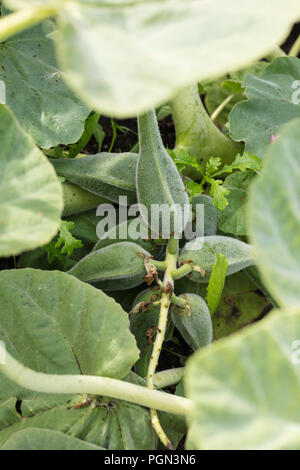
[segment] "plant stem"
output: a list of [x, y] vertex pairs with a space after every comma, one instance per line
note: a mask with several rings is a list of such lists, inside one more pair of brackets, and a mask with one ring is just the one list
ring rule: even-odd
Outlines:
[[185, 368], [183, 367], [181, 368], [176, 368], [163, 371], [159, 372], [154, 375], [154, 385], [160, 388], [164, 388], [179, 383], [180, 381], [183, 377]]
[[271, 62], [276, 59], [282, 57], [286, 57], [286, 53], [279, 47], [278, 47], [271, 52], [266, 58], [269, 62]]
[[[191, 156], [197, 156], [198, 160], [201, 165], [205, 164], [211, 156], [217, 156], [222, 158], [223, 163], [231, 163], [238, 152], [243, 152], [243, 145], [235, 142], [226, 137], [215, 125], [209, 116], [200, 98], [197, 85], [193, 85], [184, 89], [172, 100], [171, 104], [176, 132], [176, 149], [183, 149], [188, 152]], [[189, 169], [190, 176], [195, 176], [195, 169]], [[199, 176], [198, 171], [196, 176]]]
[[53, 5], [49, 5], [44, 7], [29, 7], [8, 15], [4, 17], [0, 20], [0, 41], [2, 42], [9, 38], [9, 37], [21, 32], [24, 30], [34, 26], [47, 18], [54, 16], [58, 12], [58, 7]]
[[219, 105], [211, 115], [211, 120], [213, 121], [217, 120], [216, 119], [224, 109], [229, 102], [233, 99], [234, 95], [235, 94], [231, 94]]
[[[164, 290], [162, 294], [160, 311], [157, 332], [149, 365], [147, 375], [147, 387], [150, 389], [154, 389], [154, 376], [165, 336], [168, 318], [168, 314], [174, 287], [173, 274], [177, 267], [177, 263], [179, 244], [178, 240], [170, 239], [167, 246], [166, 259], [165, 258], [166, 268], [163, 283]], [[157, 434], [162, 442], [167, 448], [172, 449], [172, 446], [170, 441], [164, 432], [160, 424], [156, 410], [151, 409], [151, 415], [152, 425]]]
[[0, 371], [17, 384], [27, 389], [43, 393], [66, 394], [89, 394], [105, 396], [130, 402], [143, 406], [154, 408], [158, 410], [187, 416], [190, 415], [192, 405], [191, 400], [159, 391], [155, 390], [151, 390], [139, 385], [132, 384], [124, 381], [103, 377], [79, 375], [55, 375], [40, 373], [26, 367], [17, 361], [6, 351], [1, 356], [5, 357], [5, 364], [0, 363]]
[[293, 45], [289, 53], [289, 56], [292, 57], [297, 57], [299, 55], [300, 49], [300, 34], [297, 39]]

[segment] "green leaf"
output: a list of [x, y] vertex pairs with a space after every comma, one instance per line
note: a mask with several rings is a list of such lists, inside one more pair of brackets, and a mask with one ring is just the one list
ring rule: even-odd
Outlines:
[[270, 142], [271, 135], [279, 136], [283, 125], [300, 116], [300, 108], [299, 93], [293, 86], [296, 81], [300, 79], [300, 58], [284, 57], [277, 59], [270, 64], [260, 78], [252, 75], [249, 75], [245, 82], [246, 91], [249, 101], [238, 104], [230, 114], [230, 127], [232, 136], [234, 140], [246, 142], [246, 150], [260, 157], [264, 157]]
[[74, 266], [68, 273], [85, 282], [97, 283], [97, 287], [106, 290], [125, 290], [140, 285], [143, 281], [146, 274], [143, 257], [150, 257], [150, 254], [137, 244], [129, 242], [120, 242], [93, 252], [85, 257]]
[[215, 263], [212, 269], [207, 290], [207, 294], [206, 299], [211, 315], [213, 315], [218, 307], [220, 302], [225, 283], [226, 276], [228, 265], [227, 261], [225, 256], [216, 252]]
[[[56, 271], [49, 272], [30, 269], [10, 270], [0, 272], [1, 317], [0, 328], [0, 339], [5, 342], [7, 350], [18, 360], [28, 367], [46, 373], [99, 375], [117, 378], [124, 377], [138, 357], [138, 353], [133, 336], [129, 333], [129, 323], [127, 315], [118, 304], [99, 290], [82, 282], [67, 274]], [[33, 392], [25, 391], [1, 375], [0, 400], [12, 396], [23, 397], [34, 396]]]
[[[89, 106], [107, 114], [119, 117], [129, 117], [146, 112], [153, 106], [164, 103], [174, 96], [182, 87], [241, 68], [271, 52], [277, 44], [281, 44], [286, 37], [291, 26], [300, 16], [299, 0], [288, 0], [283, 6], [281, 0], [246, 0], [242, 3], [238, 0], [212, 0], [208, 2], [177, 0], [123, 2], [117, 6], [102, 1], [88, 2], [80, 0], [61, 3], [58, 33], [55, 37], [59, 61], [64, 72], [67, 82]], [[226, 54], [220, 44], [226, 44]]]
[[225, 233], [230, 233], [237, 236], [244, 236], [248, 234], [247, 213], [248, 192], [250, 184], [255, 179], [255, 174], [251, 170], [246, 172], [237, 172], [227, 177], [224, 182], [224, 187], [230, 191], [227, 197], [228, 203], [227, 207], [222, 211], [220, 212], [219, 221], [219, 229]]
[[211, 343], [213, 335], [211, 316], [207, 304], [200, 296], [193, 294], [184, 294], [179, 297], [185, 299], [188, 303], [188, 307], [178, 307], [174, 305], [172, 307], [171, 314], [173, 322], [180, 333], [188, 345], [194, 350], [204, 347]]
[[187, 243], [180, 253], [179, 259], [179, 263], [190, 262], [192, 261], [194, 265], [198, 266], [205, 270], [206, 274], [203, 278], [199, 272], [193, 272], [191, 279], [195, 282], [208, 282], [210, 277], [211, 272], [215, 262], [215, 257], [216, 253], [222, 254], [227, 258], [228, 266], [227, 275], [233, 274], [253, 264], [252, 247], [249, 245], [236, 239], [222, 236], [209, 236], [204, 238], [197, 238]]
[[[300, 367], [293, 362], [293, 342], [300, 337], [300, 312], [277, 311], [268, 318], [245, 330], [198, 352], [189, 360], [185, 378], [185, 388], [187, 396], [195, 402], [187, 444], [187, 449], [230, 450], [269, 450], [300, 449], [300, 420], [299, 397]], [[289, 391], [287, 400], [286, 390]]]
[[68, 436], [61, 432], [35, 428], [28, 428], [12, 435], [1, 448], [1, 450], [75, 450], [103, 450], [103, 448], [94, 445], [80, 440], [74, 437]]
[[69, 145], [69, 149], [68, 154], [69, 158], [73, 158], [77, 156], [79, 153], [83, 151], [93, 135], [98, 125], [99, 117], [100, 119], [100, 114], [98, 113], [93, 113], [87, 118], [85, 122], [84, 131], [78, 142], [70, 146]]
[[300, 279], [300, 225], [299, 214], [300, 192], [299, 184], [300, 172], [300, 155], [299, 151], [300, 143], [300, 119], [286, 126], [281, 136], [271, 147], [267, 155], [266, 163], [259, 178], [253, 184], [250, 195], [249, 210], [250, 234], [255, 246], [255, 259], [267, 288], [281, 306], [300, 305], [299, 283]]
[[254, 155], [253, 156], [250, 152], [246, 152], [242, 155], [238, 154], [235, 159], [233, 163], [229, 165], [225, 165], [222, 169], [217, 175], [215, 174], [213, 175], [214, 177], [224, 173], [232, 173], [232, 171], [239, 170], [243, 172], [247, 170], [252, 170], [256, 172], [258, 172], [261, 168], [261, 159]]
[[92, 248], [94, 244], [98, 242], [98, 237], [96, 232], [96, 228], [98, 223], [101, 219], [101, 217], [96, 215], [96, 210], [90, 210], [92, 211], [87, 211], [80, 214], [69, 216], [64, 219], [68, 222], [73, 222], [75, 227], [71, 229], [74, 237], [79, 239], [83, 241], [85, 246], [88, 246]]
[[0, 105], [0, 136], [1, 140], [0, 155], [0, 173], [1, 177], [0, 196], [0, 256], [6, 256], [17, 255], [24, 251], [30, 250], [48, 243], [58, 231], [60, 224], [60, 217], [63, 205], [61, 185], [47, 159], [20, 127], [11, 113], [5, 106]]
[[208, 177], [215, 173], [219, 168], [221, 166], [222, 162], [221, 158], [217, 157], [210, 157], [206, 165], [206, 173]]
[[57, 242], [55, 243], [55, 247], [60, 249], [61, 253], [66, 254], [69, 258], [73, 253], [75, 249], [83, 247], [82, 241], [75, 238], [71, 233], [74, 227], [74, 222], [69, 221], [62, 221]]
[[11, 38], [0, 45], [0, 79], [6, 84], [6, 103], [23, 127], [40, 147], [47, 148], [53, 147], [59, 144], [68, 144], [76, 142], [83, 133], [85, 120], [89, 114], [89, 109], [83, 105], [66, 85], [63, 79], [63, 75], [59, 69], [56, 62], [53, 41], [50, 34], [53, 29], [49, 22], [45, 23]]
[[[152, 111], [147, 114], [139, 117], [139, 126], [140, 154], [137, 169], [137, 189], [138, 203], [142, 205], [140, 208], [142, 217], [155, 234], [159, 237], [169, 238], [171, 233], [175, 233], [181, 235], [186, 225], [189, 215], [184, 212], [184, 205], [189, 203], [189, 199], [184, 187], [183, 182], [174, 162], [164, 147], [161, 138], [158, 127], [155, 111]], [[154, 205], [160, 206], [165, 205], [170, 211], [170, 216], [168, 219], [170, 226], [166, 228], [164, 234], [163, 220], [161, 214], [153, 215], [153, 210]]]
[[69, 181], [96, 195], [105, 197], [113, 202], [119, 203], [119, 196], [127, 196], [129, 205], [136, 202], [135, 178], [137, 158], [137, 155], [133, 153], [120, 153], [116, 154], [108, 153], [99, 153], [101, 154], [90, 155], [81, 158], [71, 159], [57, 159], [51, 161], [58, 174], [65, 177]]
[[228, 203], [227, 196], [229, 193], [228, 189], [227, 189], [223, 186], [223, 182], [224, 181], [220, 180], [209, 179], [208, 181], [211, 185], [210, 193], [213, 199], [213, 202], [216, 208], [220, 211], [224, 210], [227, 207]]

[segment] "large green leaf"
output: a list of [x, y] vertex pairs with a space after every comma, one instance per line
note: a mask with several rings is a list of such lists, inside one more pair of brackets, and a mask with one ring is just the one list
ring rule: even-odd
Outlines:
[[300, 78], [300, 59], [284, 57], [276, 60], [268, 66], [260, 78], [252, 75], [249, 75], [245, 82], [246, 91], [249, 101], [238, 104], [230, 114], [230, 126], [232, 136], [236, 141], [246, 141], [246, 150], [251, 152], [257, 156], [264, 157], [265, 153], [270, 142], [271, 135], [278, 136], [283, 125], [294, 119], [300, 117], [300, 107], [299, 92], [293, 86]]
[[[239, 69], [266, 55], [285, 39], [291, 26], [300, 16], [300, 6], [298, 0], [288, 0], [283, 4], [281, 0], [243, 0], [211, 1], [159, 0], [104, 2], [100, 0], [91, 1], [81, 0], [72, 0], [59, 3], [59, 27], [56, 39], [59, 61], [65, 74], [65, 79], [84, 101], [108, 115], [113, 114], [119, 117], [132, 116], [147, 111], [153, 106], [170, 99], [181, 88], [189, 84]], [[13, 8], [28, 8], [27, 1], [8, 1], [4, 2]]]
[[[0, 276], [1, 317], [0, 328], [0, 339], [5, 342], [7, 350], [18, 360], [30, 368], [47, 373], [80, 374], [90, 374], [121, 378], [128, 373], [132, 365], [139, 357], [134, 338], [129, 331], [129, 322], [126, 314], [118, 304], [102, 292], [64, 273], [56, 271], [49, 272], [30, 269], [1, 271]], [[7, 379], [1, 376], [0, 400], [12, 396], [23, 397], [23, 391]]]
[[[191, 214], [184, 212], [185, 206], [189, 204], [189, 199], [181, 177], [174, 162], [166, 150], [163, 145], [158, 126], [156, 115], [154, 109], [148, 113], [139, 117], [139, 129], [140, 153], [138, 161], [136, 177], [138, 202], [140, 206], [142, 216], [156, 238], [170, 238], [172, 233], [181, 235]], [[171, 212], [165, 217], [160, 213], [155, 214], [153, 210], [155, 207], [159, 209], [167, 208]]]
[[300, 15], [300, 8], [298, 0], [288, 0], [283, 5], [281, 0], [244, 0], [241, 4], [240, 0], [220, 0], [200, 1], [170, 0], [129, 2], [119, 2], [105, 6], [101, 0], [90, 2], [83, 0], [75, 0], [62, 3], [59, 18], [59, 30], [56, 39], [59, 61], [66, 75], [66, 80], [84, 101], [107, 114], [113, 114], [119, 117], [132, 116], [147, 111], [153, 106], [168, 100], [181, 88], [192, 83], [238, 69], [267, 54], [286, 37], [292, 24]]
[[299, 400], [300, 378], [300, 365], [293, 362], [293, 344], [300, 335], [300, 312], [278, 311], [258, 324], [198, 352], [188, 361], [185, 383], [185, 388], [188, 397], [194, 401], [194, 407], [187, 445], [188, 449], [235, 449], [267, 450], [286, 449], [300, 449], [300, 415]]
[[99, 153], [101, 154], [89, 155], [83, 158], [71, 159], [63, 159], [51, 160], [58, 174], [64, 177], [73, 183], [96, 195], [105, 197], [113, 202], [119, 203], [119, 196], [127, 196], [129, 205], [136, 202], [136, 188], [135, 179], [137, 159], [137, 155], [133, 153], [119, 153], [115, 154], [109, 153]]
[[300, 223], [299, 216], [300, 194], [299, 180], [300, 176], [300, 119], [286, 126], [281, 136], [271, 147], [268, 153], [266, 163], [260, 176], [254, 183], [252, 187], [249, 207], [251, 236], [255, 247], [256, 262], [261, 272], [267, 288], [274, 297], [282, 305], [300, 305], [299, 287], [300, 277]]
[[47, 25], [43, 24], [7, 40], [0, 46], [0, 80], [4, 81], [6, 86], [6, 103], [13, 112], [22, 126], [33, 138], [40, 147], [47, 148], [60, 144], [68, 144], [76, 142], [83, 132], [85, 120], [89, 113], [89, 109], [83, 105], [66, 85], [56, 63], [53, 41], [47, 31]]
[[49, 242], [56, 233], [60, 225], [60, 217], [63, 207], [62, 190], [59, 182], [51, 165], [43, 154], [33, 143], [20, 127], [13, 116], [4, 105], [0, 105], [0, 137], [1, 141], [0, 154], [0, 256], [6, 256], [17, 255], [23, 251], [30, 250]]

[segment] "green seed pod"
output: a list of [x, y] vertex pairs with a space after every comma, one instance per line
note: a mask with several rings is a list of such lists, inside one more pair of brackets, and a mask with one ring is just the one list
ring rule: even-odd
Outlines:
[[179, 297], [187, 300], [188, 304], [187, 307], [183, 308], [173, 305], [171, 309], [171, 317], [176, 327], [189, 346], [194, 350], [196, 350], [209, 344], [212, 342], [213, 332], [211, 316], [206, 302], [199, 296], [195, 294], [184, 294]]
[[[99, 239], [94, 247], [94, 251], [110, 245], [118, 243], [125, 240], [121, 238], [121, 232], [127, 233], [127, 237], [126, 241], [136, 243], [144, 249], [152, 253], [153, 253], [153, 249], [155, 245], [153, 240], [149, 240], [140, 238], [135, 240], [131, 238], [129, 233], [128, 228], [131, 223], [135, 223], [136, 218], [132, 220], [127, 220], [116, 226], [107, 232], [106, 232], [104, 236]], [[145, 234], [149, 231], [146, 229]], [[111, 234], [112, 238], [108, 238]]]
[[101, 154], [90, 155], [83, 158], [50, 160], [59, 175], [64, 177], [69, 181], [96, 195], [104, 197], [118, 204], [120, 196], [127, 196], [129, 205], [136, 202], [136, 187], [135, 178], [137, 159], [137, 155], [133, 153], [120, 153], [116, 154], [108, 153], [99, 153]]
[[159, 288], [155, 289], [148, 289], [144, 290], [138, 294], [133, 303], [133, 309], [138, 305], [140, 305], [140, 309], [135, 313], [131, 313], [130, 318], [130, 328], [136, 339], [138, 347], [140, 351], [140, 357], [135, 366], [135, 372], [142, 377], [146, 377], [149, 363], [151, 357], [156, 329], [158, 324], [160, 307], [159, 305], [151, 305], [150, 301], [156, 301], [160, 299], [161, 295]]
[[217, 231], [218, 223], [218, 210], [214, 205], [210, 196], [203, 194], [192, 198], [192, 207], [195, 211], [197, 204], [202, 204], [204, 207], [204, 236], [216, 235]]
[[[138, 201], [141, 206], [141, 215], [148, 225], [156, 235], [157, 238], [170, 238], [171, 233], [180, 234], [182, 233], [188, 221], [190, 214], [184, 210], [189, 201], [182, 179], [177, 169], [175, 164], [164, 147], [161, 138], [157, 122], [155, 111], [153, 110], [139, 117], [139, 131], [140, 153], [137, 168], [137, 191]], [[169, 216], [163, 217], [159, 210], [161, 209], [169, 212]], [[165, 221], [169, 221], [169, 226], [164, 227]], [[155, 208], [159, 209], [157, 213], [153, 212]]]
[[123, 242], [108, 246], [97, 251], [94, 251], [85, 257], [74, 266], [68, 273], [83, 281], [95, 284], [100, 289], [109, 291], [132, 288], [143, 283], [146, 273], [143, 256], [150, 257], [149, 253], [136, 244], [128, 242]]
[[[136, 339], [138, 347], [140, 351], [140, 358], [135, 364], [135, 372], [142, 377], [146, 377], [149, 363], [153, 348], [153, 343], [155, 339], [159, 319], [160, 305], [154, 305], [150, 303], [159, 301], [161, 297], [161, 291], [158, 287], [151, 289], [145, 289], [137, 295], [133, 303], [133, 309], [138, 305], [139, 307], [136, 312], [132, 312], [130, 315], [130, 328]], [[169, 318], [165, 339], [167, 342], [172, 336], [174, 327], [173, 322]]]
[[228, 263], [227, 275], [233, 274], [253, 264], [252, 247], [245, 243], [233, 238], [221, 236], [208, 236], [203, 239], [201, 238], [197, 238], [187, 243], [181, 252], [179, 259], [180, 264], [191, 262], [196, 266], [198, 266], [205, 270], [205, 276], [203, 277], [200, 272], [193, 272], [191, 279], [195, 282], [208, 282], [209, 280], [212, 268], [215, 262], [215, 254], [218, 253], [225, 255]]
[[91, 209], [95, 208], [100, 205], [106, 203], [110, 203], [110, 201], [100, 196], [91, 193], [74, 184], [68, 182], [62, 183], [63, 193], [64, 207], [63, 212], [63, 216], [66, 217], [74, 214], [78, 214]]

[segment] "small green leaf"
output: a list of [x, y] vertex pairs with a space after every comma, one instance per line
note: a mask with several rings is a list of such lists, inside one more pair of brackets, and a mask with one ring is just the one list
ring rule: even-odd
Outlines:
[[77, 248], [81, 248], [83, 245], [81, 240], [77, 240], [71, 233], [74, 227], [74, 222], [69, 221], [62, 221], [57, 242], [56, 243], [56, 248], [60, 248], [62, 254], [66, 254], [69, 258]]
[[235, 159], [233, 163], [229, 165], [225, 165], [219, 173], [212, 175], [215, 177], [223, 173], [232, 173], [232, 171], [237, 170], [243, 171], [250, 170], [257, 172], [261, 169], [261, 165], [262, 165], [261, 159], [254, 155], [253, 156], [250, 152], [246, 152], [242, 155], [238, 154]]
[[218, 307], [221, 299], [223, 290], [224, 288], [228, 264], [225, 256], [216, 252], [215, 263], [212, 269], [210, 278], [209, 283], [207, 289], [207, 294], [206, 299], [211, 315], [213, 315]]
[[149, 258], [150, 254], [137, 244], [129, 242], [122, 242], [107, 246], [91, 253], [78, 262], [68, 273], [85, 282], [97, 283], [97, 287], [106, 290], [125, 290], [142, 284], [146, 273], [144, 265], [144, 257]]
[[206, 173], [208, 177], [215, 173], [219, 168], [221, 166], [222, 162], [221, 158], [217, 157], [211, 157], [207, 163], [206, 166]]
[[211, 185], [210, 193], [213, 199], [213, 202], [217, 209], [220, 211], [224, 210], [227, 207], [228, 203], [227, 197], [230, 191], [223, 186], [223, 182], [224, 181], [220, 180], [209, 179], [208, 181]]
[[252, 247], [249, 245], [236, 239], [222, 236], [210, 236], [202, 238], [197, 238], [187, 243], [180, 253], [179, 263], [190, 262], [192, 261], [195, 266], [198, 266], [205, 270], [206, 274], [203, 278], [199, 272], [193, 272], [191, 279], [195, 282], [208, 282], [210, 277], [211, 272], [215, 262], [215, 257], [216, 253], [222, 254], [227, 258], [228, 266], [227, 275], [233, 274], [253, 264]]
[[[199, 351], [188, 361], [184, 384], [187, 397], [193, 400], [194, 405], [187, 443], [187, 449], [216, 450], [293, 450], [300, 449], [300, 419], [299, 398], [300, 366], [292, 362], [294, 351], [292, 346], [296, 338], [300, 338], [300, 312], [291, 311], [277, 311], [255, 325]], [[288, 400], [286, 393], [288, 389]]]

